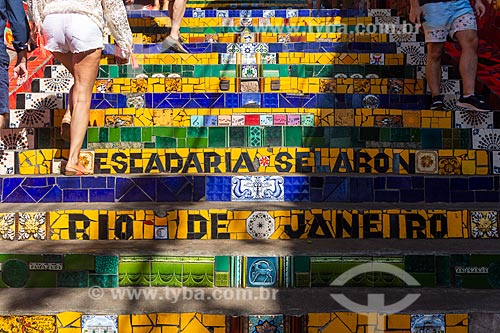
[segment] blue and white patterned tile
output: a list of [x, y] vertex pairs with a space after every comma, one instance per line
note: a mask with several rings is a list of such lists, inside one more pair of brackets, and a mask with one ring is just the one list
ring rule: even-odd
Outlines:
[[445, 332], [446, 329], [445, 316], [444, 314], [412, 314], [410, 322], [411, 324], [411, 332], [421, 332], [426, 331], [431, 329], [437, 332]]
[[192, 115], [190, 119], [190, 125], [193, 127], [200, 127], [204, 125], [204, 119], [202, 115]]
[[482, 149], [492, 151], [500, 150], [500, 129], [472, 129], [472, 143], [473, 149]]
[[0, 150], [0, 175], [11, 175], [15, 173], [15, 152], [13, 151]]
[[492, 168], [493, 174], [500, 174], [500, 151], [492, 151]]
[[275, 10], [263, 10], [263, 17], [266, 18], [271, 18], [276, 16], [275, 14]]
[[25, 102], [24, 109], [48, 109], [50, 110], [55, 109], [64, 109], [65, 105], [64, 100], [64, 95], [61, 93], [25, 93]]
[[493, 129], [493, 112], [482, 112], [460, 111], [454, 111], [455, 115], [455, 128], [476, 128]]
[[259, 333], [264, 332], [281, 333], [285, 333], [284, 325], [283, 321], [284, 315], [251, 315], [248, 317], [249, 323], [249, 333]]
[[221, 56], [220, 63], [223, 64], [236, 64], [237, 60], [236, 54], [234, 53], [222, 53]]
[[229, 17], [229, 11], [227, 10], [216, 10], [216, 17], [225, 18]]
[[450, 94], [461, 95], [460, 82], [459, 80], [451, 80], [447, 79], [449, 80], [442, 80], [441, 83], [441, 94]]
[[9, 128], [21, 128], [25, 127], [36, 128], [45, 128], [50, 127], [51, 123], [51, 110], [47, 109], [11, 109], [10, 112], [9, 122], [10, 120]]
[[382, 16], [386, 17], [390, 17], [391, 15], [391, 9], [369, 9], [367, 10], [369, 18], [370, 17], [382, 17]]
[[380, 16], [375, 16], [374, 19], [374, 24], [378, 26], [385, 25], [400, 25], [400, 17], [396, 16], [387, 16], [384, 15]]
[[246, 285], [249, 287], [277, 287], [279, 280], [279, 265], [277, 257], [248, 257], [247, 259], [246, 274], [247, 278]]
[[193, 18], [204, 18], [205, 16], [205, 11], [199, 8], [197, 8], [192, 11]]
[[53, 65], [48, 67], [47, 71], [47, 66], [45, 71], [44, 75], [48, 78], [69, 78], [73, 79], [73, 77], [69, 71], [65, 66], [61, 65]]
[[298, 9], [287, 9], [286, 12], [286, 18], [291, 18], [298, 17], [299, 12]]
[[271, 237], [275, 230], [275, 221], [273, 217], [269, 213], [265, 211], [255, 211], [246, 219], [246, 230], [249, 235], [254, 239], [267, 239]]
[[155, 226], [154, 229], [154, 239], [157, 240], [164, 240], [168, 239], [168, 227], [166, 226]]
[[274, 118], [273, 115], [265, 114], [261, 115], [260, 116], [260, 125], [263, 126], [273, 126], [273, 122]]
[[104, 332], [111, 333], [118, 333], [118, 315], [82, 315], [82, 333]]
[[252, 18], [240, 18], [240, 25], [243, 27], [249, 27], [253, 25], [253, 21]]
[[280, 176], [233, 176], [231, 182], [231, 201], [284, 201], [284, 194], [285, 190], [284, 183], [284, 178]]
[[417, 40], [417, 35], [412, 33], [392, 33], [388, 34], [389, 38], [389, 42], [416, 42]]
[[242, 52], [241, 47], [239, 43], [228, 43], [226, 48], [226, 52], [230, 54], [240, 53]]
[[400, 53], [405, 54], [406, 58], [406, 65], [425, 65], [426, 61], [425, 46], [423, 42], [400, 42], [396, 44], [396, 53]]
[[263, 64], [277, 64], [277, 54], [275, 53], [263, 53], [262, 55], [261, 53], [262, 63]]
[[252, 18], [252, 11], [250, 10], [240, 10], [240, 18]]

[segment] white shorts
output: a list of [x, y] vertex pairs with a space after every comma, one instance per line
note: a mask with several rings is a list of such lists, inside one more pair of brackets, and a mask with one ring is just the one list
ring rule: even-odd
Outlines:
[[69, 53], [78, 53], [90, 50], [99, 49], [103, 49], [103, 40], [102, 33], [97, 24], [93, 22], [90, 18], [83, 14], [71, 13], [63, 14], [51, 14], [45, 17], [42, 28], [45, 41], [45, 48], [52, 52]]

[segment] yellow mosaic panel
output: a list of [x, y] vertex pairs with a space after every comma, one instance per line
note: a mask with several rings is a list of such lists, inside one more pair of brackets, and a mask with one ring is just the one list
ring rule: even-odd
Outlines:
[[36, 315], [31, 316], [0, 316], [0, 332], [27, 332], [33, 332], [56, 333], [56, 320], [54, 316]]
[[[337, 312], [333, 313], [308, 313], [308, 325], [307, 332], [310, 333], [411, 333], [411, 315], [407, 314], [396, 314], [386, 315], [374, 313], [360, 314], [344, 312]], [[446, 325], [445, 330], [446, 333], [468, 333], [468, 314], [445, 314], [445, 321]]]
[[118, 333], [150, 332], [183, 333], [226, 333], [226, 328], [225, 315], [217, 315], [194, 313], [155, 313], [157, 314], [123, 315], [118, 316]]
[[[444, 159], [453, 159], [457, 167], [453, 169], [455, 175], [487, 175], [489, 171], [488, 152], [484, 150], [433, 150], [425, 151], [409, 149], [375, 148], [358, 149], [348, 148], [239, 148], [218, 149], [212, 148], [201, 149], [189, 148], [167, 149], [129, 149], [109, 148], [109, 149], [94, 149], [95, 174], [129, 174], [133, 168], [134, 173], [176, 173], [180, 174], [201, 173], [249, 173], [253, 172], [270, 173], [316, 173], [320, 172], [376, 174], [438, 174], [438, 161]], [[19, 174], [34, 175], [32, 164], [26, 159], [21, 157], [34, 153], [39, 154], [45, 149], [20, 152]], [[68, 150], [52, 155], [44, 154], [44, 158], [58, 155], [67, 156]], [[261, 161], [257, 167], [253, 161]], [[51, 161], [43, 159], [44, 164]]]
[[[152, 210], [62, 210], [49, 212], [50, 239], [57, 240], [89, 239], [94, 240], [102, 239], [99, 235], [107, 235], [108, 240], [145, 239], [155, 239], [155, 229], [167, 227], [167, 239], [253, 239], [246, 229], [246, 223], [254, 211], [245, 210], [210, 209], [206, 210], [192, 209], [190, 210], [169, 210], [161, 214]], [[317, 237], [338, 238], [367, 238], [420, 239], [449, 238], [469, 238], [469, 219], [467, 210], [448, 211], [444, 210], [379, 210], [361, 211], [316, 209], [298, 210], [276, 210], [267, 212], [274, 223], [274, 230], [269, 238], [274, 239], [313, 238]]]
[[[397, 127], [420, 128], [452, 128], [452, 111], [438, 111], [426, 110], [418, 111], [391, 109], [353, 109], [354, 117], [354, 126], [371, 127]], [[343, 125], [346, 126], [353, 126], [351, 125]]]
[[7, 240], [11, 241], [15, 239], [16, 233], [16, 214], [14, 213], [0, 213], [0, 240]]

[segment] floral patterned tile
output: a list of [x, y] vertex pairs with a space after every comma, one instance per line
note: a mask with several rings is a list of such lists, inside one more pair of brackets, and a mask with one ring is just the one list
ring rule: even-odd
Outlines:
[[16, 227], [15, 223], [16, 219], [15, 217], [16, 213], [0, 213], [0, 240], [14, 240], [15, 238]]
[[82, 333], [102, 332], [113, 333], [118, 333], [118, 315], [82, 315]]
[[47, 226], [46, 221], [46, 212], [20, 212], [18, 219], [19, 228], [18, 235], [18, 240], [42, 240], [46, 239], [46, 230]]
[[284, 201], [284, 179], [280, 176], [232, 176], [231, 197], [231, 201]]
[[472, 238], [499, 238], [498, 229], [498, 211], [470, 211], [470, 220], [471, 234]]
[[265, 211], [255, 211], [246, 219], [246, 230], [249, 235], [254, 239], [268, 239], [274, 233], [275, 229], [275, 221], [273, 217], [269, 215], [269, 213]]
[[437, 151], [416, 151], [415, 164], [416, 162], [416, 173], [425, 173], [434, 174], [438, 172], [438, 155]]
[[249, 333], [271, 332], [274, 333], [283, 333], [285, 332], [283, 320], [283, 315], [251, 315], [248, 317], [249, 323]]

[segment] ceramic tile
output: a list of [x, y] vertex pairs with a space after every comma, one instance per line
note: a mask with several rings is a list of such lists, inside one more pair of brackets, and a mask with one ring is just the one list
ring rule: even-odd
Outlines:
[[249, 235], [254, 239], [268, 239], [274, 233], [275, 227], [275, 223], [274, 218], [270, 216], [268, 212], [264, 211], [255, 211], [247, 218], [246, 223], [246, 230]]
[[15, 173], [15, 165], [16, 161], [15, 156], [15, 151], [0, 150], [0, 175], [10, 175]]
[[236, 64], [236, 54], [232, 53], [222, 53], [221, 56], [221, 64]]
[[25, 100], [24, 109], [43, 109], [41, 110], [48, 109], [65, 109], [64, 96], [62, 93], [25, 93]]
[[231, 201], [284, 201], [284, 179], [280, 176], [233, 176], [231, 184]]
[[229, 17], [229, 11], [227, 10], [216, 10], [216, 17], [226, 18]]
[[88, 150], [81, 150], [80, 153], [79, 157], [79, 161], [85, 168], [87, 170], [92, 173], [94, 172], [94, 166], [95, 156], [94, 151]]
[[432, 331], [445, 333], [446, 326], [445, 319], [445, 314], [427, 314], [429, 315], [421, 314], [412, 314], [410, 319], [411, 323], [411, 332], [418, 332], [426, 330], [427, 331]]
[[364, 108], [369, 108], [373, 109], [378, 108], [380, 101], [379, 102], [379, 97], [369, 94], [371, 95], [366, 95], [363, 99], [362, 103]]
[[45, 212], [37, 212], [39, 213], [31, 212], [20, 212], [18, 216], [19, 226], [18, 236], [18, 240], [42, 240], [46, 239], [46, 216]]
[[474, 128], [493, 129], [493, 112], [482, 112], [460, 111], [455, 111], [455, 128]]
[[243, 93], [257, 93], [260, 91], [259, 82], [258, 80], [244, 80], [246, 81], [241, 81], [240, 86], [240, 91]]
[[500, 151], [493, 151], [491, 152], [492, 156], [492, 166], [493, 174], [500, 174]]
[[265, 114], [267, 115], [260, 115], [260, 125], [263, 126], [271, 126], [273, 125], [273, 121], [274, 119], [273, 115], [269, 115]]
[[244, 78], [257, 78], [258, 76], [258, 72], [257, 65], [244, 65], [242, 66], [242, 70], [241, 77]]
[[389, 36], [389, 42], [416, 42], [417, 40], [417, 36], [416, 34], [408, 33], [391, 33], [387, 35]]
[[399, 53], [405, 54], [406, 58], [406, 64], [411, 65], [425, 65], [426, 61], [425, 48], [424, 43], [420, 42], [412, 42], [408, 43], [402, 42], [397, 43], [396, 52]]
[[500, 130], [496, 129], [472, 129], [472, 148], [475, 149], [496, 150], [500, 150]]
[[277, 257], [248, 257], [247, 260], [246, 274], [247, 278], [247, 287], [274, 287], [278, 285], [279, 277], [279, 266]]
[[243, 115], [232, 115], [231, 120], [231, 125], [234, 126], [244, 126], [245, 124], [245, 116]]
[[498, 225], [499, 221], [498, 216], [498, 211], [470, 211], [470, 222], [471, 234], [472, 238], [499, 238], [498, 229]]
[[248, 318], [249, 333], [271, 332], [274, 333], [285, 333], [284, 324], [284, 315], [250, 315]]
[[118, 315], [82, 315], [82, 333], [106, 332], [109, 333], [118, 333]]
[[368, 16], [371, 17], [388, 17], [392, 16], [391, 13], [391, 9], [368, 9], [367, 12]]
[[50, 109], [11, 109], [10, 112], [10, 121], [9, 128], [20, 128], [24, 127], [39, 128], [43, 128], [50, 127], [51, 111]]
[[438, 172], [438, 155], [437, 151], [416, 151], [415, 161], [416, 165], [416, 173], [427, 173], [434, 174]]
[[261, 55], [262, 63], [263, 64], [277, 64], [277, 54], [275, 53], [264, 53]]
[[155, 226], [154, 229], [154, 239], [157, 240], [164, 240], [168, 239], [168, 227], [164, 226]]
[[0, 213], [0, 238], [3, 240], [14, 240], [16, 231], [16, 227], [15, 223], [16, 219], [16, 214], [14, 213]]
[[263, 17], [266, 18], [270, 18], [275, 17], [275, 10], [263, 10]]
[[39, 86], [37, 92], [44, 93], [69, 93], [69, 91], [74, 82], [73, 78], [48, 78], [44, 79], [38, 79]]
[[0, 149], [17, 150], [31, 149], [35, 148], [34, 145], [34, 129], [30, 128], [24, 128], [20, 129], [2, 130], [0, 140]]
[[373, 65], [384, 65], [384, 54], [380, 53], [370, 53], [370, 64]]

